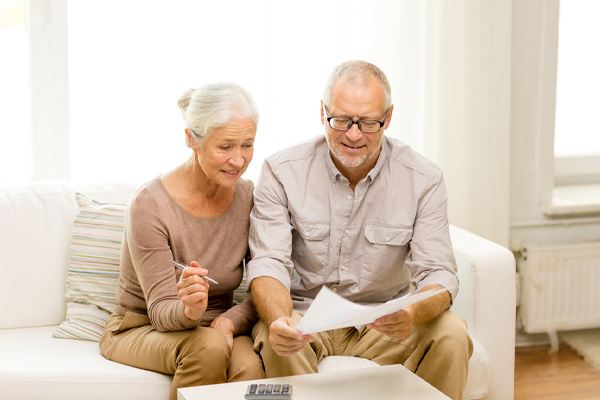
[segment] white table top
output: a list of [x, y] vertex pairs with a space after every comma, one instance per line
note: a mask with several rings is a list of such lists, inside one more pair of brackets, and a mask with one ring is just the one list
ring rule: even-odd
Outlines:
[[248, 385], [252, 383], [290, 383], [293, 387], [292, 400], [331, 400], [335, 399], [354, 400], [376, 399], [381, 400], [419, 399], [436, 400], [448, 400], [448, 397], [401, 365], [384, 366], [322, 373], [242, 382], [201, 386], [178, 389], [178, 400], [243, 400]]

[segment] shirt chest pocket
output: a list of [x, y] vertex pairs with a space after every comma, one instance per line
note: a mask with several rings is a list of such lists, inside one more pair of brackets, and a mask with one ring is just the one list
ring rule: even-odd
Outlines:
[[400, 246], [408, 243], [412, 235], [412, 229], [403, 227], [398, 227], [378, 225], [371, 223], [367, 223], [365, 230], [365, 236], [370, 243], [376, 245], [387, 245]]
[[393, 226], [370, 223], [366, 223], [364, 234], [366, 239], [363, 255], [363, 273], [360, 274], [362, 278], [372, 281], [379, 281], [388, 279], [391, 275], [401, 273], [401, 268], [407, 257], [409, 252], [409, 243], [412, 236], [412, 229], [400, 226]]
[[322, 272], [328, 264], [328, 258], [330, 227], [329, 223], [314, 221], [296, 220], [292, 222], [295, 228], [293, 233], [292, 256], [292, 260], [297, 268], [304, 269], [313, 272]]

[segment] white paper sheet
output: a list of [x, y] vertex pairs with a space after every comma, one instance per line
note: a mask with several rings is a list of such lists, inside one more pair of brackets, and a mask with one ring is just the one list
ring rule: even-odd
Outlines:
[[303, 334], [307, 334], [348, 327], [359, 327], [372, 322], [379, 318], [393, 313], [412, 304], [442, 292], [447, 289], [441, 289], [411, 294], [376, 305], [363, 305], [354, 303], [338, 295], [328, 288], [324, 286], [320, 291], [300, 322], [297, 327]]

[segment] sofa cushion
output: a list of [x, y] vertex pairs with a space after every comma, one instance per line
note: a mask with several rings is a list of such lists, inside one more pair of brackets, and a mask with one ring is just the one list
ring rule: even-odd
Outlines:
[[65, 304], [64, 300], [66, 269], [70, 239], [77, 207], [74, 194], [79, 191], [95, 199], [105, 202], [127, 202], [135, 187], [131, 184], [93, 184], [79, 185], [63, 182], [36, 182], [35, 184], [27, 183], [6, 184], [0, 186], [0, 240], [4, 249], [0, 262], [0, 314], [0, 329], [52, 325], [58, 325], [65, 317]]
[[126, 208], [125, 204], [101, 203], [78, 192], [75, 197], [79, 208], [74, 220], [67, 271], [66, 288], [67, 315], [54, 334], [55, 337], [93, 340], [99, 341], [109, 316], [114, 310], [120, 270], [120, 251], [124, 226], [124, 216]]
[[342, 370], [346, 370], [363, 368], [380, 366], [375, 362], [368, 359], [358, 357], [342, 356], [327, 356], [320, 361], [318, 365], [318, 372], [328, 372]]
[[463, 394], [463, 400], [470, 400], [481, 399], [487, 396], [490, 384], [490, 365], [491, 361], [489, 355], [480, 343], [473, 339], [473, 353], [469, 361], [468, 369], [469, 368], [465, 390]]
[[105, 359], [100, 353], [98, 343], [84, 340], [69, 340], [53, 338], [52, 333], [57, 326], [0, 330], [0, 399], [38, 400], [73, 399], [98, 400], [113, 399], [163, 400], [168, 398], [172, 380], [171, 376], [122, 365]]

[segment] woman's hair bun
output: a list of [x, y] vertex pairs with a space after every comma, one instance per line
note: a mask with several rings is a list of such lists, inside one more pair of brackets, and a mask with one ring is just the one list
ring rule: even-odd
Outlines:
[[184, 116], [189, 104], [191, 99], [195, 91], [194, 87], [184, 92], [180, 98], [178, 99], [177, 104], [181, 111]]

